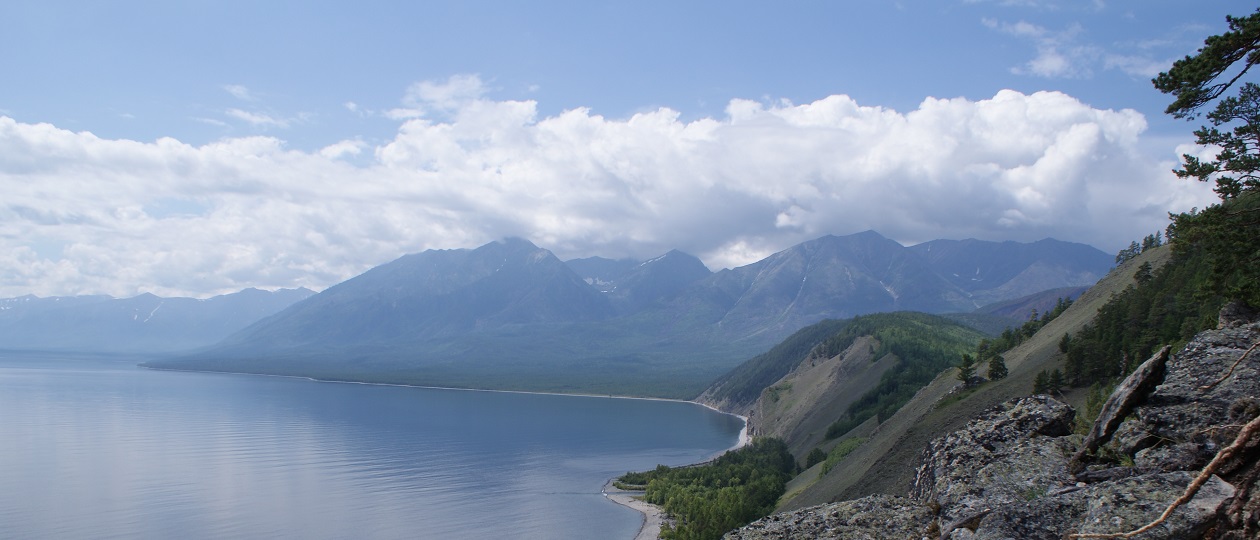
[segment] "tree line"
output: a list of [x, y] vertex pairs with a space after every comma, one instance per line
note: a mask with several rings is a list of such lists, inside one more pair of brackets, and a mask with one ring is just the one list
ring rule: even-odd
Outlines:
[[662, 465], [651, 471], [628, 473], [617, 480], [620, 487], [643, 487], [645, 501], [662, 507], [675, 522], [663, 526], [660, 538], [667, 540], [712, 540], [720, 538], [726, 532], [769, 514], [785, 491], [787, 482], [797, 471], [796, 463], [784, 442], [776, 438], [758, 438], [748, 446], [728, 452], [711, 462], [696, 466], [671, 468]]

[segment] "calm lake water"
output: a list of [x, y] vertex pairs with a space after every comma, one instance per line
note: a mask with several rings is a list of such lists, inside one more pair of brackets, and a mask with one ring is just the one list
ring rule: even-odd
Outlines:
[[135, 368], [136, 360], [22, 356], [0, 353], [0, 538], [461, 538], [632, 539], [642, 515], [604, 499], [599, 490], [608, 479], [626, 471], [697, 462], [734, 445], [743, 422], [688, 403], [641, 400], [445, 390], [316, 382], [292, 378], [156, 371]]

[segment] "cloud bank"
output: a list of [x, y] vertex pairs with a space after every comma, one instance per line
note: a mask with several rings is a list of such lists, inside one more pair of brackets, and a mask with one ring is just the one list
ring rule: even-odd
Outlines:
[[731, 100], [723, 117], [684, 121], [679, 111], [663, 109], [614, 120], [581, 108], [539, 118], [535, 101], [490, 100], [476, 76], [457, 76], [445, 82], [418, 83], [408, 91], [393, 140], [374, 147], [352, 138], [311, 153], [290, 150], [276, 137], [233, 138], [198, 147], [163, 138], [152, 143], [118, 140], [0, 117], [0, 244], [0, 296], [101, 293], [206, 296], [249, 287], [325, 287], [401, 255], [430, 248], [471, 247], [506, 236], [522, 236], [562, 256], [650, 257], [675, 248], [699, 255], [712, 269], [745, 264], [809, 238], [873, 229], [907, 244], [938, 238], [1034, 240], [1050, 236], [1112, 250], [1166, 226], [1166, 214], [1213, 202], [1210, 187], [1174, 178], [1175, 149], [1154, 158], [1141, 152], [1145, 119], [1133, 110], [1096, 110], [1065, 94], [1003, 91], [983, 101], [929, 98], [909, 113], [862, 105], [840, 94], [804, 104]]

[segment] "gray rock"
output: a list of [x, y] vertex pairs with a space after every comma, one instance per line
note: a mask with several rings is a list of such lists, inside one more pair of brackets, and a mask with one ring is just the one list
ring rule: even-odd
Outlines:
[[880, 495], [876, 495], [854, 500], [805, 508], [789, 513], [777, 514], [753, 522], [724, 536], [728, 540], [798, 539], [803, 538], [849, 540], [918, 539], [928, 535], [934, 521], [933, 510], [921, 502], [906, 498]]
[[1084, 468], [1085, 455], [1094, 453], [1100, 445], [1108, 441], [1116, 430], [1137, 405], [1145, 401], [1148, 397], [1164, 379], [1170, 350], [1170, 346], [1166, 346], [1142, 364], [1119, 385], [1104, 404], [1096, 420], [1078, 452], [1073, 458], [1070, 468], [1073, 473], [1080, 473]]
[[1007, 402], [987, 411], [969, 423], [966, 428], [931, 442], [924, 452], [923, 464], [918, 470], [910, 495], [924, 501], [933, 501], [941, 505], [943, 522], [1032, 498], [1072, 483], [1067, 471], [1067, 462], [1074, 449], [1062, 436], [1068, 434], [1075, 413], [1072, 408], [1047, 396], [1033, 396]]
[[[1136, 401], [1129, 414], [1120, 406], [1110, 416], [1123, 419], [1099, 454], [1121, 455], [1133, 459], [1132, 466], [1110, 466], [1098, 462], [1080, 476], [1090, 483], [1079, 483], [1068, 472], [1069, 456], [1089, 457], [1069, 434], [1074, 410], [1046, 395], [1017, 399], [986, 411], [962, 429], [928, 444], [909, 498], [878, 496], [814, 507], [768, 517], [727, 535], [727, 539], [810, 538], [853, 539], [947, 537], [953, 539], [1061, 539], [1072, 533], [1114, 533], [1131, 531], [1157, 519], [1216, 453], [1234, 440], [1243, 424], [1260, 415], [1260, 351], [1253, 351], [1225, 378], [1231, 366], [1260, 339], [1260, 323], [1233, 323], [1199, 335], [1166, 361], [1166, 375], [1154, 391], [1129, 390], [1130, 397], [1114, 396], [1109, 402]], [[1200, 538], [1210, 533], [1214, 539], [1254, 539], [1260, 536], [1260, 441], [1255, 441], [1218, 470], [1189, 503], [1176, 509], [1167, 521], [1136, 539]], [[1103, 425], [1094, 440], [1103, 441], [1111, 430]]]
[[[1132, 415], [1122, 423], [1113, 436], [1111, 444], [1117, 452], [1131, 457], [1141, 466], [1158, 470], [1195, 470], [1203, 467], [1221, 449], [1236, 437], [1240, 425], [1254, 417], [1260, 405], [1260, 353], [1254, 351], [1235, 367], [1234, 372], [1223, 380], [1230, 368], [1260, 337], [1260, 324], [1253, 323], [1199, 334], [1169, 360], [1165, 379], [1142, 405], [1135, 408]], [[1232, 472], [1228, 467], [1222, 474]]]
[[[987, 540], [1011, 539], [1028, 540], [1059, 540], [1072, 533], [1107, 533], [1128, 532], [1156, 520], [1169, 505], [1181, 495], [1194, 476], [1187, 472], [1151, 474], [1091, 485], [1083, 489], [1054, 496], [1044, 497], [1009, 507], [989, 515], [977, 527], [975, 538]], [[1231, 485], [1214, 476], [1191, 501], [1175, 510], [1167, 521], [1156, 529], [1137, 537], [1146, 540], [1199, 538], [1214, 521], [1216, 514], [1235, 492]]]
[[[1132, 531], [1158, 519], [1170, 504], [1180, 497], [1195, 475], [1188, 472], [1181, 471], [1133, 478], [1099, 486], [1088, 493], [1088, 508], [1075, 533], [1112, 533]], [[1143, 540], [1201, 538], [1203, 534], [1215, 521], [1217, 513], [1235, 493], [1234, 487], [1214, 475], [1187, 504], [1178, 507], [1163, 524], [1140, 536]]]
[[1223, 306], [1219, 313], [1217, 329], [1233, 328], [1243, 326], [1260, 319], [1260, 314], [1245, 303], [1239, 300], [1234, 300]]

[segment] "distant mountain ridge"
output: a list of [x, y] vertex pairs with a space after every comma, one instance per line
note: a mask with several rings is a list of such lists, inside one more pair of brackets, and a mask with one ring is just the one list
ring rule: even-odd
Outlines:
[[[508, 239], [472, 249], [424, 251], [378, 266], [261, 321], [197, 355], [151, 363], [160, 367], [274, 373], [418, 384], [693, 397], [718, 375], [804, 326], [829, 318], [845, 318], [867, 313], [908, 310], [936, 313], [973, 310], [994, 295], [1006, 300], [1040, 291], [1030, 287], [1083, 285], [1110, 269], [1112, 257], [1087, 246], [1050, 240], [1029, 244], [968, 241], [905, 247], [872, 231], [845, 236], [827, 236], [794, 246], [747, 266], [712, 273], [695, 257], [675, 250], [643, 263], [592, 258], [561, 262], [550, 252], [522, 239]], [[983, 282], [962, 280], [954, 275], [964, 262]]]
[[250, 288], [239, 292], [201, 300], [190, 298], [165, 298], [146, 293], [131, 298], [119, 299], [103, 295], [43, 298], [30, 295], [14, 298], [0, 299], [0, 348], [121, 353], [166, 353], [211, 345], [263, 318], [276, 313], [316, 293], [308, 289], [282, 289], [273, 292]]
[[827, 236], [800, 244], [747, 266], [720, 272], [705, 283], [714, 291], [705, 291], [705, 296], [715, 300], [724, 312], [719, 324], [727, 335], [769, 333], [782, 336], [806, 325], [827, 318], [847, 318], [858, 314], [904, 310], [939, 312], [968, 310], [969, 304], [964, 293], [951, 285], [910, 250], [872, 231], [842, 237]]
[[1004, 242], [989, 242], [972, 239], [962, 240], [935, 240], [909, 247], [933, 267], [947, 280], [969, 293], [977, 307], [1050, 289], [1088, 286], [1098, 281], [1110, 268], [1114, 260], [1090, 246], [1047, 239], [1030, 243]]
[[510, 239], [473, 249], [433, 250], [404, 256], [334, 286], [287, 310], [282, 316], [264, 320], [226, 341], [230, 344], [257, 342], [265, 349], [273, 350], [296, 346], [340, 346], [348, 344], [383, 344], [449, 337], [488, 328], [518, 325], [604, 320], [615, 313], [606, 300], [551, 253], [521, 239]]

